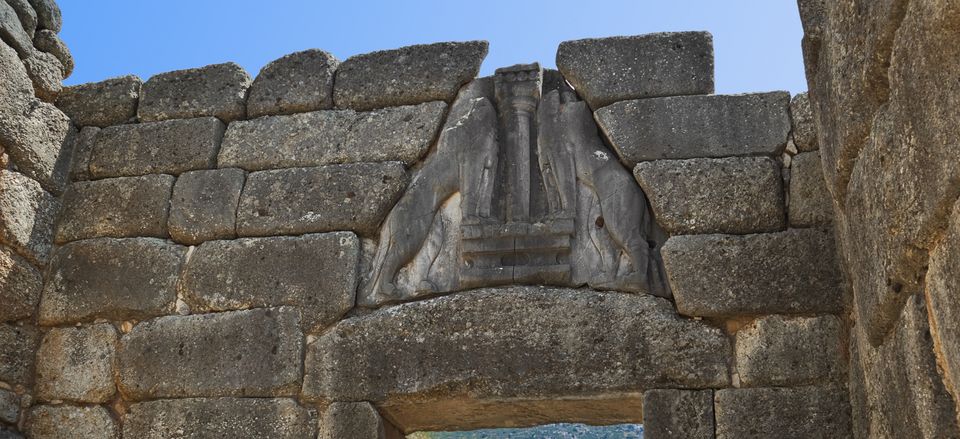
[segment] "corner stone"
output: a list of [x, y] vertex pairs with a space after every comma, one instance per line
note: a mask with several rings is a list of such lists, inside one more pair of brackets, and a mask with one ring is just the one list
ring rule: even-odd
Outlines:
[[56, 242], [60, 244], [76, 240], [99, 237], [151, 237], [164, 238], [168, 237], [167, 224], [170, 200], [175, 179], [173, 176], [155, 174], [138, 177], [125, 177], [73, 183], [64, 194], [63, 203], [56, 235]]
[[714, 398], [712, 389], [699, 391], [670, 389], [657, 389], [645, 391], [643, 399], [643, 412], [644, 439], [714, 439]]
[[216, 117], [225, 122], [246, 118], [246, 101], [247, 91], [252, 81], [248, 74], [238, 65], [232, 62], [169, 72], [156, 75], [143, 84], [138, 109], [139, 119], [144, 122], [211, 116]]
[[[158, 400], [133, 404], [126, 416], [123, 428], [124, 437], [144, 439], [165, 439], [175, 437], [187, 437], [199, 439], [236, 438], [312, 439], [316, 437], [317, 427], [316, 412], [301, 407], [293, 399], [235, 398], [196, 398], [186, 399]], [[347, 435], [341, 438], [352, 438], [357, 436]]]
[[63, 404], [65, 405], [46, 405], [34, 407], [29, 414], [28, 423], [28, 437], [38, 439], [55, 439], [72, 438], [95, 439], [117, 439], [119, 435], [119, 429], [107, 409], [101, 406], [83, 407]]
[[843, 388], [823, 387], [786, 388], [723, 389], [715, 391], [716, 439], [804, 438], [838, 438], [851, 437], [851, 420], [847, 394]]
[[168, 228], [173, 239], [184, 244], [193, 245], [216, 239], [228, 239], [236, 237], [236, 212], [246, 173], [239, 169], [194, 170], [183, 174], [177, 179], [173, 191]]
[[334, 75], [339, 62], [332, 54], [318, 49], [310, 49], [289, 54], [271, 62], [261, 69], [250, 89], [247, 104], [247, 112], [250, 119], [266, 115], [289, 114], [333, 108], [333, 93]]
[[742, 385], [746, 387], [763, 386], [792, 386], [830, 382], [839, 382], [843, 375], [845, 360], [843, 355], [844, 335], [839, 317], [831, 316], [791, 318], [775, 315], [760, 318], [737, 332], [735, 349], [738, 372]]
[[64, 88], [59, 95], [56, 102], [57, 107], [69, 116], [72, 122], [81, 127], [93, 126], [100, 127], [123, 124], [135, 118], [142, 82], [138, 76], [130, 75], [109, 79], [100, 82], [83, 84]]

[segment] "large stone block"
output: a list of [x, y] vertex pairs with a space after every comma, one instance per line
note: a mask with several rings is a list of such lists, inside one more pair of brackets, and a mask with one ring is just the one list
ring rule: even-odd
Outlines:
[[64, 88], [58, 96], [56, 105], [69, 116], [73, 123], [82, 127], [90, 126], [103, 127], [122, 124], [134, 119], [136, 115], [142, 81], [138, 76], [128, 75], [93, 83], [88, 83]]
[[62, 17], [60, 9], [55, 0], [29, 0], [29, 1], [36, 13], [38, 21], [38, 29], [46, 29], [59, 33], [62, 27]]
[[29, 413], [27, 433], [30, 438], [41, 439], [61, 439], [65, 438], [88, 439], [118, 439], [121, 432], [107, 409], [101, 406], [89, 406], [83, 407], [64, 404], [62, 405], [44, 405], [34, 407]]
[[808, 92], [804, 92], [796, 95], [791, 99], [790, 108], [792, 127], [792, 137], [795, 144], [800, 152], [807, 152], [819, 149], [816, 126]]
[[168, 228], [173, 239], [179, 242], [191, 245], [214, 239], [227, 239], [236, 237], [236, 213], [246, 174], [242, 169], [224, 169], [189, 171], [179, 176], [173, 190]]
[[101, 130], [97, 137], [89, 165], [90, 174], [94, 178], [136, 176], [147, 174], [169, 174], [176, 175], [186, 171], [216, 167], [216, 159], [226, 126], [217, 119], [212, 117], [198, 118], [113, 126]]
[[845, 371], [845, 360], [842, 351], [846, 338], [839, 318], [832, 316], [791, 318], [776, 315], [759, 318], [737, 332], [735, 351], [740, 382], [744, 387], [767, 386], [792, 386], [832, 382], [839, 382]]
[[267, 117], [230, 123], [218, 158], [220, 167], [238, 167], [251, 171], [280, 168], [315, 166], [339, 163], [401, 161], [410, 166], [424, 156], [432, 144], [442, 124], [447, 105], [440, 101], [411, 106], [394, 107], [366, 112], [347, 110], [322, 111], [286, 116]]
[[960, 401], [960, 301], [957, 293], [960, 289], [960, 202], [954, 208], [950, 225], [943, 239], [931, 254], [925, 283], [929, 314], [930, 328], [939, 358], [938, 364], [942, 367], [948, 383], [953, 383], [950, 389], [955, 401]]
[[5, 247], [0, 246], [0, 301], [3, 305], [0, 309], [0, 322], [19, 320], [28, 318], [34, 315], [43, 285], [43, 278], [39, 270], [33, 266], [29, 262]]
[[0, 381], [13, 385], [27, 385], [33, 381], [35, 354], [41, 335], [36, 326], [7, 324], [0, 323]]
[[823, 176], [823, 171], [819, 151], [796, 154], [792, 159], [791, 166], [789, 189], [789, 222], [791, 227], [806, 227], [828, 225], [833, 222], [833, 204]]
[[22, 26], [29, 36], [35, 36], [38, 24], [37, 14], [28, 0], [6, 0], [6, 3], [14, 9], [20, 20]]
[[841, 313], [844, 301], [832, 232], [818, 229], [792, 229], [778, 233], [743, 235], [688, 235], [671, 237], [661, 251], [679, 313], [686, 315], [715, 317], [780, 313], [784, 314]]
[[[187, 439], [246, 438], [315, 439], [317, 432], [317, 412], [300, 407], [293, 399], [237, 398], [189, 398], [184, 399], [158, 400], [132, 404], [125, 418], [123, 429], [124, 437], [143, 439], [165, 439], [173, 437]], [[356, 436], [346, 435], [341, 438], [352, 438]]]
[[248, 74], [237, 64], [229, 62], [197, 68], [167, 72], [153, 76], [143, 84], [138, 109], [139, 120], [143, 122], [210, 116], [216, 117], [225, 122], [246, 118], [246, 101], [247, 91], [252, 81]]
[[62, 82], [64, 78], [64, 68], [58, 59], [52, 54], [35, 50], [29, 57], [23, 60], [24, 65], [34, 85], [35, 95], [44, 102], [53, 103], [62, 89]]
[[303, 338], [299, 328], [300, 312], [291, 306], [209, 314], [159, 317], [139, 324], [130, 332], [122, 337], [118, 353], [119, 383], [121, 392], [129, 399], [135, 401], [159, 398], [231, 396], [261, 397], [297, 395], [300, 388], [302, 372]]
[[698, 391], [670, 389], [657, 389], [645, 391], [643, 399], [643, 415], [644, 437], [648, 439], [714, 439], [714, 399], [712, 390], [704, 390]]
[[632, 168], [637, 162], [650, 160], [762, 155], [778, 157], [784, 149], [791, 127], [790, 117], [788, 112], [790, 97], [785, 91], [739, 95], [686, 96], [644, 99], [619, 102], [596, 111], [595, 115], [600, 127], [624, 163]]
[[343, 230], [353, 230], [364, 236], [373, 236], [377, 231], [377, 227], [405, 189], [408, 179], [402, 163], [396, 162], [363, 163], [254, 172], [248, 175], [239, 203], [237, 226], [238, 236], [265, 236], [283, 234], [297, 234]]
[[0, 143], [4, 148], [16, 170], [39, 182], [44, 189], [56, 195], [60, 194], [67, 182], [71, 156], [68, 146], [72, 144], [72, 137], [76, 134], [67, 116], [54, 106], [34, 99], [23, 105], [12, 105], [5, 109], [0, 109]]
[[488, 43], [484, 41], [450, 42], [409, 46], [397, 49], [374, 52], [351, 57], [338, 66], [334, 88], [334, 101], [337, 107], [364, 110], [393, 106], [417, 104], [432, 101], [452, 101], [461, 86], [473, 79], [479, 72], [480, 66], [488, 51]]
[[176, 299], [175, 285], [187, 248], [156, 239], [148, 238], [122, 239], [100, 238], [74, 242], [63, 246], [56, 251], [51, 261], [47, 280], [40, 303], [39, 316], [41, 324], [52, 325], [102, 318], [110, 320], [143, 319], [172, 312]]
[[320, 419], [320, 426], [318, 439], [337, 439], [342, 438], [363, 439], [401, 439], [405, 436], [397, 430], [394, 426], [380, 416], [375, 407], [368, 402], [334, 402], [327, 407]]
[[45, 334], [37, 353], [35, 390], [38, 397], [44, 400], [65, 400], [86, 403], [109, 403], [115, 393], [114, 372], [115, 353], [118, 336], [116, 329], [109, 323], [100, 323], [88, 326], [67, 328], [52, 328]]
[[292, 53], [271, 62], [262, 68], [250, 88], [247, 103], [247, 115], [252, 118], [268, 115], [289, 114], [333, 108], [333, 94], [334, 74], [340, 62], [332, 54], [318, 49], [309, 49], [303, 51]]
[[559, 45], [556, 58], [557, 68], [594, 110], [622, 100], [681, 95], [712, 94], [714, 90], [714, 57], [712, 36], [706, 32], [675, 32], [623, 37], [588, 39], [564, 42]]
[[60, 201], [42, 189], [39, 183], [19, 173], [12, 171], [0, 170], [0, 242], [7, 245], [36, 265], [45, 265], [52, 247], [54, 222], [60, 207]]
[[34, 46], [41, 51], [46, 52], [52, 55], [58, 60], [62, 67], [63, 78], [69, 77], [75, 66], [74, 60], [66, 44], [59, 37], [56, 32], [44, 28], [36, 33], [33, 40]]
[[154, 175], [136, 177], [123, 177], [94, 181], [74, 182], [63, 196], [63, 204], [56, 233], [56, 243], [64, 243], [76, 240], [98, 237], [153, 237], [164, 238], [168, 236], [167, 225], [170, 201], [175, 178], [169, 175]]
[[[19, 418], [21, 399], [15, 392], [7, 390], [0, 389], [0, 426], [4, 423], [11, 424], [16, 424]], [[0, 430], [0, 438], [7, 438], [3, 434], [3, 430]]]
[[73, 157], [70, 168], [69, 177], [69, 181], [83, 181], [90, 180], [90, 175], [89, 166], [91, 157], [100, 128], [91, 126], [87, 127], [83, 127], [74, 139], [73, 146]]
[[851, 419], [846, 390], [840, 387], [815, 386], [799, 388], [773, 388], [723, 389], [715, 392], [716, 439], [780, 438], [784, 439], [837, 438], [851, 437]]
[[634, 169], [634, 174], [651, 205], [658, 223], [669, 234], [690, 234], [723, 233], [740, 234], [777, 231], [785, 229], [786, 223], [781, 173], [779, 164], [772, 159], [765, 157], [734, 157], [717, 159], [661, 160], [639, 163]]
[[16, 50], [21, 58], [25, 58], [35, 51], [32, 41], [31, 35], [25, 30], [16, 10], [6, 2], [0, 2], [0, 37], [6, 43]]

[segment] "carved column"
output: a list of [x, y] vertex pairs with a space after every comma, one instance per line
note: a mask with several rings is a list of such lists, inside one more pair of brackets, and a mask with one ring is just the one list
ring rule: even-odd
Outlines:
[[503, 169], [506, 175], [501, 177], [506, 184], [504, 194], [506, 198], [506, 222], [525, 222], [530, 220], [532, 138], [531, 137], [537, 106], [540, 98], [542, 79], [542, 69], [536, 64], [514, 66], [496, 70], [496, 96], [501, 119], [502, 135], [501, 147], [506, 161]]

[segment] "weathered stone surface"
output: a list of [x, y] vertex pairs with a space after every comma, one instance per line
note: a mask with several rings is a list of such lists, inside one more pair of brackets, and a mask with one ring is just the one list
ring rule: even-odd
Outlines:
[[245, 171], [238, 169], [229, 168], [225, 169], [203, 170], [186, 172], [178, 178], [173, 190], [168, 228], [173, 239], [179, 242], [192, 245], [215, 239], [227, 239], [236, 237], [236, 212], [245, 178]]
[[61, 203], [51, 195], [43, 190], [39, 183], [17, 172], [0, 170], [0, 242], [7, 245], [36, 265], [45, 265], [52, 246], [54, 222]]
[[408, 178], [402, 164], [398, 162], [363, 163], [254, 172], [248, 176], [239, 203], [237, 226], [238, 236], [265, 236], [283, 234], [297, 234], [343, 230], [353, 230], [362, 235], [371, 236], [376, 233], [378, 225], [399, 197], [406, 186]]
[[266, 117], [254, 120], [234, 122], [229, 125], [219, 157], [220, 167], [238, 167], [251, 171], [280, 168], [314, 166], [329, 164], [360, 162], [402, 161], [409, 166], [416, 162], [426, 154], [442, 125], [447, 106], [444, 102], [430, 102], [421, 105], [395, 107], [366, 112], [343, 110], [322, 111], [286, 116]]
[[191, 170], [212, 168], [216, 166], [216, 158], [226, 126], [215, 117], [204, 117], [191, 119], [169, 120], [157, 122], [113, 126], [105, 128], [98, 134], [89, 165], [90, 173], [93, 178], [135, 176], [156, 173], [176, 175]]
[[119, 439], [119, 429], [107, 409], [101, 406], [92, 406], [82, 407], [64, 404], [64, 405], [50, 405], [36, 406], [30, 411], [27, 431], [30, 438], [43, 439], [60, 439], [65, 438], [88, 439]]
[[[123, 428], [124, 437], [147, 439], [164, 439], [173, 437], [187, 439], [246, 438], [313, 439], [317, 433], [317, 412], [300, 407], [293, 399], [233, 398], [197, 398], [186, 399], [158, 400], [133, 404], [126, 416]], [[341, 438], [357, 437], [349, 434]]]
[[99, 238], [70, 243], [58, 249], [51, 260], [49, 272], [39, 307], [39, 318], [42, 325], [54, 325], [100, 318], [111, 320], [143, 319], [173, 311], [176, 298], [175, 284], [186, 251], [184, 247], [151, 238], [137, 238], [123, 239]]
[[82, 128], [79, 133], [73, 140], [73, 156], [69, 176], [70, 181], [85, 181], [90, 179], [89, 165], [91, 157], [100, 128], [91, 126], [87, 126]]
[[960, 202], [954, 208], [950, 225], [944, 238], [932, 253], [929, 262], [929, 270], [926, 275], [926, 296], [929, 301], [929, 313], [930, 328], [940, 365], [943, 369], [948, 388], [952, 393], [955, 401], [960, 401], [960, 301], [957, 294], [960, 289]]
[[142, 82], [138, 76], [128, 75], [93, 83], [88, 83], [64, 88], [57, 98], [56, 105], [68, 115], [72, 122], [80, 126], [92, 126], [103, 127], [125, 123], [135, 118], [139, 99]]
[[367, 402], [334, 402], [327, 407], [320, 419], [320, 429], [318, 439], [337, 439], [341, 438], [368, 439], [400, 439], [404, 437], [393, 425], [383, 419], [372, 405]]
[[450, 42], [409, 46], [391, 50], [379, 51], [351, 57], [338, 66], [334, 88], [334, 101], [337, 107], [358, 110], [367, 110], [385, 107], [416, 104], [432, 101], [452, 101], [460, 87], [468, 82], [478, 74], [480, 66], [488, 51], [488, 43], [484, 41]]
[[707, 32], [675, 32], [623, 37], [588, 39], [562, 42], [557, 51], [556, 63], [565, 78], [589, 104], [595, 110], [618, 101], [633, 99], [679, 95], [712, 94], [714, 90], [714, 65], [712, 36]]
[[237, 64], [230, 62], [197, 68], [167, 72], [153, 76], [143, 84], [138, 109], [139, 119], [144, 122], [172, 119], [214, 116], [225, 122], [246, 118], [246, 99], [247, 91], [252, 81], [248, 74]]
[[299, 311], [289, 306], [210, 314], [159, 317], [139, 324], [129, 333], [123, 336], [118, 353], [119, 383], [121, 392], [129, 399], [135, 401], [158, 398], [230, 396], [260, 397], [297, 395], [300, 387], [302, 371], [303, 337], [299, 329], [300, 319]]
[[846, 343], [841, 321], [836, 316], [806, 317], [787, 317], [775, 315], [760, 318], [737, 332], [735, 349], [739, 378], [743, 387], [771, 386], [794, 386], [832, 382], [839, 382], [843, 375], [845, 362], [842, 348]]
[[115, 392], [113, 365], [118, 337], [116, 329], [110, 323], [100, 323], [88, 326], [67, 328], [53, 328], [45, 334], [37, 354], [35, 391], [38, 397], [45, 400], [66, 400], [84, 403], [106, 403], [111, 400]]
[[639, 163], [634, 169], [634, 174], [651, 205], [658, 223], [669, 234], [693, 234], [720, 233], [743, 234], [783, 230], [786, 225], [782, 181], [779, 164], [769, 157], [732, 157], [717, 159], [662, 160]]
[[692, 316], [722, 316], [784, 313], [839, 313], [844, 303], [832, 232], [818, 229], [791, 229], [780, 233], [744, 235], [692, 235], [671, 237], [661, 251], [679, 313]]
[[24, 28], [18, 15], [16, 10], [6, 2], [0, 2], [0, 36], [6, 44], [8, 44], [15, 49], [21, 58], [25, 58], [35, 51], [31, 40], [31, 36]]
[[643, 415], [644, 437], [648, 439], [670, 439], [674, 438], [703, 439], [714, 439], [714, 399], [712, 390], [693, 391], [689, 390], [665, 389], [646, 390], [643, 399]]
[[154, 175], [136, 177], [126, 177], [84, 182], [73, 183], [64, 195], [62, 208], [56, 234], [56, 243], [62, 243], [82, 239], [97, 237], [167, 237], [167, 220], [171, 195], [175, 179], [172, 175]]
[[[19, 417], [20, 409], [20, 397], [14, 392], [8, 390], [0, 389], [0, 423], [16, 424]], [[0, 430], [0, 438], [3, 438], [2, 430]]]
[[33, 83], [36, 96], [44, 102], [55, 102], [57, 96], [62, 89], [62, 81], [64, 77], [64, 67], [56, 57], [52, 54], [40, 51], [34, 51], [31, 56], [23, 60], [24, 65]]
[[62, 18], [60, 9], [55, 0], [28, 0], [37, 14], [38, 22], [38, 29], [47, 29], [59, 33], [62, 26]]
[[20, 20], [23, 29], [31, 36], [35, 36], [37, 28], [38, 22], [37, 14], [28, 0], [6, 0], [6, 3], [14, 9]]
[[0, 424], [0, 439], [24, 439], [24, 436], [17, 430], [13, 427]]
[[791, 99], [790, 108], [792, 127], [792, 137], [799, 151], [804, 152], [814, 151], [819, 149], [815, 122], [808, 93], [804, 92], [796, 95]]
[[26, 260], [4, 247], [0, 246], [0, 301], [3, 305], [0, 309], [0, 322], [19, 320], [33, 316], [40, 298], [40, 294], [43, 284], [42, 274]]
[[833, 204], [823, 176], [823, 171], [819, 151], [796, 154], [791, 161], [789, 204], [789, 224], [793, 227], [808, 227], [832, 224], [833, 218]]
[[851, 416], [846, 392], [843, 388], [819, 387], [804, 387], [802, 388], [773, 388], [725, 389], [715, 391], [716, 439], [781, 438], [785, 439], [830, 438], [851, 437]]
[[4, 324], [0, 323], [0, 381], [13, 385], [27, 385], [33, 381], [34, 361], [34, 356], [41, 334], [35, 326], [25, 325]]
[[0, 109], [3, 121], [0, 125], [0, 140], [16, 170], [39, 182], [44, 189], [56, 195], [60, 194], [66, 184], [70, 162], [69, 146], [75, 133], [67, 116], [54, 106], [33, 99], [22, 105], [13, 105]]
[[262, 68], [250, 88], [247, 104], [247, 114], [251, 118], [267, 115], [289, 114], [333, 108], [333, 94], [334, 74], [340, 62], [332, 54], [318, 49], [309, 49], [303, 51], [292, 53], [271, 62]]
[[602, 108], [595, 113], [599, 125], [623, 162], [632, 168], [637, 162], [649, 160], [761, 155], [778, 157], [785, 147], [791, 126], [788, 110], [790, 97], [786, 92], [763, 93], [738, 95], [682, 96], [624, 101]]
[[318, 331], [335, 322], [354, 306], [356, 292], [360, 246], [357, 236], [348, 232], [304, 235], [299, 237], [248, 238], [229, 241], [212, 241], [200, 245], [184, 268], [180, 288], [194, 312], [220, 311], [269, 306], [290, 305], [302, 309], [302, 321], [306, 331]]
[[33, 40], [35, 47], [40, 50], [48, 53], [54, 56], [60, 63], [63, 69], [62, 72], [63, 78], [69, 77], [73, 70], [74, 66], [74, 60], [66, 44], [58, 37], [57, 33], [46, 29], [37, 32]]

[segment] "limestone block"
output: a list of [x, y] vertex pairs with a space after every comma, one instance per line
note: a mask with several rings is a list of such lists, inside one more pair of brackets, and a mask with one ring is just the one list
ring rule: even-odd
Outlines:
[[816, 126], [808, 92], [804, 92], [796, 95], [791, 99], [790, 108], [792, 127], [792, 137], [800, 152], [805, 152], [814, 151], [819, 149]]
[[285, 305], [300, 307], [305, 332], [316, 332], [335, 322], [354, 306], [357, 285], [360, 244], [356, 236], [349, 231], [288, 237], [248, 238], [229, 241], [210, 241], [199, 246], [185, 265], [180, 284], [180, 289], [194, 312], [208, 312]]
[[69, 179], [72, 181], [85, 181], [90, 179], [89, 165], [93, 150], [100, 128], [91, 126], [87, 126], [82, 128], [79, 133], [75, 138], [73, 144], [73, 157], [70, 170]]
[[62, 405], [46, 405], [36, 406], [30, 411], [27, 430], [29, 438], [42, 439], [60, 439], [65, 438], [88, 439], [119, 439], [119, 429], [108, 410], [101, 406], [76, 406], [64, 404]]
[[800, 153], [793, 157], [791, 166], [789, 216], [789, 222], [791, 227], [808, 227], [832, 224], [833, 218], [833, 204], [823, 176], [823, 171], [819, 152]]
[[59, 33], [62, 26], [62, 18], [60, 9], [55, 0], [28, 0], [37, 14], [38, 22], [38, 29], [47, 29]]
[[17, 51], [21, 58], [25, 58], [35, 51], [30, 34], [24, 28], [18, 15], [16, 10], [6, 2], [0, 2], [0, 38], [7, 44]]
[[712, 36], [707, 32], [672, 32], [633, 36], [587, 39], [563, 42], [559, 46], [556, 58], [557, 67], [582, 97], [595, 110], [618, 101], [645, 98], [679, 95], [712, 94], [714, 90], [714, 57]]
[[334, 101], [337, 107], [358, 110], [367, 110], [385, 107], [416, 104], [432, 101], [452, 101], [461, 86], [473, 79], [479, 72], [480, 66], [488, 51], [488, 43], [484, 41], [450, 42], [408, 46], [397, 49], [380, 51], [350, 57], [338, 67], [334, 89]]
[[634, 170], [634, 174], [652, 207], [657, 221], [668, 234], [732, 233], [738, 234], [780, 231], [786, 227], [781, 173], [779, 164], [772, 159], [765, 157], [732, 157], [718, 159], [661, 160], [639, 163]]
[[632, 168], [637, 162], [650, 160], [763, 155], [777, 158], [785, 148], [791, 125], [788, 111], [790, 98], [787, 92], [771, 92], [739, 95], [682, 96], [622, 101], [596, 111], [595, 116], [600, 127], [624, 163]]
[[[293, 399], [229, 398], [197, 398], [158, 400], [132, 404], [125, 418], [123, 429], [124, 437], [143, 439], [165, 439], [173, 437], [186, 439], [247, 438], [314, 439], [317, 433], [317, 416], [315, 411], [301, 407]], [[341, 438], [354, 438], [349, 434]]]
[[238, 169], [221, 169], [190, 171], [181, 175], [177, 180], [173, 190], [168, 228], [173, 239], [179, 242], [192, 245], [215, 239], [227, 239], [236, 237], [236, 213], [241, 191], [245, 180], [245, 171]]
[[[18, 420], [20, 411], [20, 406], [21, 398], [15, 393], [8, 390], [0, 389], [0, 423], [16, 424]], [[2, 429], [0, 431], [0, 438], [4, 438]]]
[[39, 316], [42, 325], [55, 325], [99, 318], [115, 320], [143, 319], [172, 312], [176, 298], [175, 284], [187, 248], [152, 238], [131, 238], [125, 239], [99, 238], [70, 243], [58, 249], [51, 260], [49, 272], [40, 303]]
[[74, 60], [67, 46], [59, 37], [56, 32], [46, 29], [37, 32], [33, 39], [34, 46], [41, 51], [46, 52], [54, 56], [60, 63], [63, 69], [62, 74], [64, 78], [69, 77], [73, 70], [75, 65]]
[[216, 167], [216, 158], [226, 126], [213, 116], [201, 118], [172, 120], [156, 122], [111, 126], [100, 131], [92, 153], [89, 167], [92, 178], [135, 176], [156, 173], [176, 175], [191, 170], [204, 169]]
[[6, 0], [6, 3], [14, 9], [20, 20], [23, 29], [31, 36], [35, 36], [38, 24], [37, 14], [28, 0]]
[[127, 75], [93, 83], [88, 83], [64, 88], [58, 97], [56, 105], [70, 117], [71, 121], [80, 126], [92, 126], [103, 127], [122, 124], [135, 119], [142, 83], [139, 77], [132, 75]]
[[839, 438], [850, 437], [851, 431], [850, 410], [845, 389], [838, 387], [817, 386], [813, 387], [787, 388], [722, 389], [715, 392], [716, 439], [781, 438], [785, 439], [818, 438]]
[[155, 237], [164, 238], [168, 236], [167, 227], [170, 200], [175, 179], [173, 176], [155, 174], [136, 177], [125, 177], [72, 183], [64, 195], [62, 208], [56, 234], [56, 243], [64, 243], [80, 239], [99, 237]]
[[766, 386], [793, 386], [832, 382], [839, 382], [843, 376], [845, 360], [841, 350], [845, 343], [841, 321], [836, 316], [804, 317], [791, 318], [775, 315], [760, 318], [737, 332], [735, 348], [737, 367], [741, 385], [745, 387]]
[[671, 237], [661, 251], [678, 310], [681, 314], [695, 316], [726, 316], [782, 313], [786, 314], [839, 313], [844, 305], [838, 264], [831, 232], [818, 229], [791, 229], [783, 232], [747, 235], [688, 235]]
[[116, 329], [109, 322], [80, 327], [52, 328], [44, 336], [37, 353], [36, 374], [37, 383], [35, 389], [38, 397], [44, 400], [65, 400], [86, 403], [109, 403], [115, 392], [113, 365], [118, 337]]
[[265, 236], [283, 234], [297, 234], [343, 230], [353, 230], [364, 236], [371, 236], [375, 234], [380, 223], [405, 189], [408, 179], [402, 163], [396, 162], [362, 163], [253, 172], [248, 176], [239, 203], [237, 229], [239, 236]]
[[0, 170], [0, 242], [7, 245], [36, 265], [45, 265], [52, 246], [54, 222], [61, 203], [50, 194], [43, 190], [39, 183], [17, 172]]
[[27, 385], [33, 381], [34, 365], [34, 356], [41, 334], [35, 326], [25, 325], [4, 324], [0, 323], [0, 381], [13, 385]]
[[926, 275], [926, 296], [930, 302], [928, 309], [930, 312], [931, 332], [940, 357], [940, 363], [948, 382], [953, 383], [951, 391], [955, 400], [960, 400], [960, 300], [957, 300], [957, 291], [960, 291], [960, 202], [954, 208], [950, 225], [945, 236], [930, 256], [929, 269]]
[[391, 424], [380, 416], [375, 407], [368, 402], [334, 402], [327, 407], [320, 419], [319, 435], [317, 439], [337, 439], [341, 438], [366, 439], [400, 439], [405, 436]]
[[268, 115], [291, 114], [332, 108], [334, 76], [339, 62], [332, 54], [318, 49], [309, 49], [286, 55], [265, 65], [251, 85], [247, 102], [247, 113], [250, 118]]
[[24, 259], [5, 247], [0, 246], [0, 305], [0, 322], [19, 320], [32, 317], [36, 310], [36, 306], [39, 301], [43, 283], [41, 272]]
[[199, 315], [159, 317], [139, 324], [129, 333], [122, 337], [118, 353], [119, 383], [121, 392], [132, 401], [160, 398], [231, 396], [261, 397], [278, 396], [295, 396], [299, 392], [302, 373], [303, 336], [300, 331], [300, 312], [291, 306]]
[[143, 84], [138, 109], [139, 120], [143, 122], [210, 116], [216, 117], [225, 122], [246, 118], [246, 99], [247, 91], [252, 81], [248, 74], [237, 64], [230, 62], [197, 68], [173, 71], [155, 75]]
[[27, 103], [12, 105], [3, 110], [7, 102], [0, 106], [2, 114], [0, 125], [0, 141], [10, 158], [15, 169], [27, 176], [39, 182], [44, 189], [56, 195], [60, 194], [67, 182], [70, 161], [69, 146], [75, 133], [67, 116], [54, 106], [31, 98]]
[[714, 439], [714, 399], [712, 390], [704, 390], [700, 391], [669, 389], [646, 390], [643, 397], [643, 415], [644, 437], [648, 439]]
[[40, 51], [34, 51], [29, 57], [23, 60], [24, 65], [33, 83], [36, 96], [43, 101], [51, 103], [55, 102], [57, 96], [62, 89], [62, 81], [64, 77], [64, 68], [60, 61], [52, 54]]

